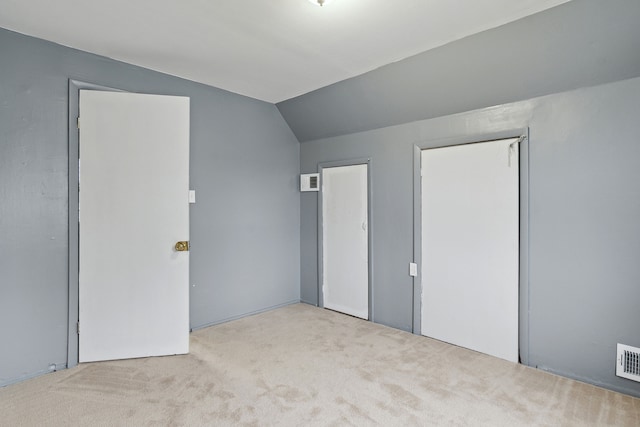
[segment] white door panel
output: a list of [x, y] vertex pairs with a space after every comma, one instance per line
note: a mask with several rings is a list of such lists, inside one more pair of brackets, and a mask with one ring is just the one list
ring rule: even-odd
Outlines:
[[188, 291], [189, 252], [176, 252], [173, 247], [177, 241], [189, 240], [188, 172], [189, 168], [189, 98], [82, 90], [80, 96], [80, 204], [79, 317], [80, 323], [79, 362], [187, 353], [189, 334]]
[[349, 166], [324, 168], [322, 174], [323, 249], [322, 253], [323, 261], [323, 303], [324, 307], [365, 319], [369, 317], [368, 306], [368, 201], [367, 164]]
[[518, 362], [519, 183], [517, 139], [503, 140], [426, 150], [422, 154], [422, 334], [431, 337], [512, 361]]

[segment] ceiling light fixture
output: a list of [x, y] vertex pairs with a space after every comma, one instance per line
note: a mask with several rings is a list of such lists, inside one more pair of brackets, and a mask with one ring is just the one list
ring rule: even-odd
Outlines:
[[308, 0], [312, 3], [319, 6], [322, 6], [331, 2], [331, 0]]

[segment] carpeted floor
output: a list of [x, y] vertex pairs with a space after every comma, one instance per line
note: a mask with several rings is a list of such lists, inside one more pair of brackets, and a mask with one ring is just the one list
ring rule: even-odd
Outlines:
[[303, 304], [298, 304], [193, 332], [191, 336], [191, 351], [189, 355], [85, 364], [0, 389], [0, 425], [5, 426], [174, 426], [228, 425], [325, 426], [373, 425], [396, 426], [425, 425], [519, 426], [587, 426], [591, 425], [640, 426], [640, 399], [577, 382], [429, 339]]

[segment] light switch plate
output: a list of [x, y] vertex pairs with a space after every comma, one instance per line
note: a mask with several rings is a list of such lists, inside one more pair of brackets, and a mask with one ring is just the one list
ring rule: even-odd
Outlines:
[[417, 275], [417, 264], [415, 263], [410, 263], [409, 266], [409, 275], [413, 277], [416, 277]]
[[195, 190], [189, 190], [189, 203], [192, 204], [196, 203]]

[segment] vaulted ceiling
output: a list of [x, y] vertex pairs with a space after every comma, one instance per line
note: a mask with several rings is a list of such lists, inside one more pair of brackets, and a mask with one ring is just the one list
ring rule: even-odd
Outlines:
[[64, 45], [210, 85], [261, 100], [276, 103], [355, 76], [482, 31], [499, 26], [568, 1], [558, 0], [335, 0], [321, 8], [306, 0], [78, 0], [0, 0], [0, 27], [52, 41]]

